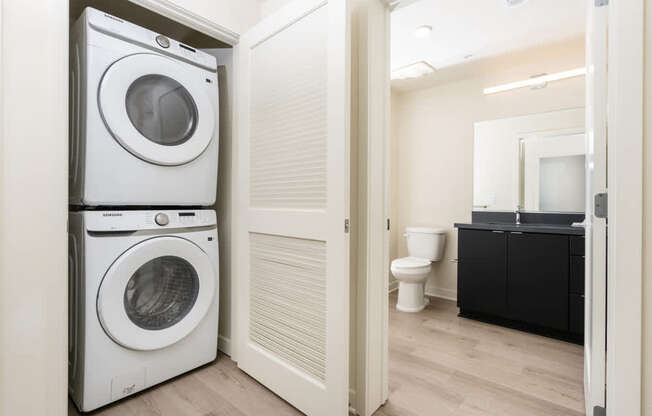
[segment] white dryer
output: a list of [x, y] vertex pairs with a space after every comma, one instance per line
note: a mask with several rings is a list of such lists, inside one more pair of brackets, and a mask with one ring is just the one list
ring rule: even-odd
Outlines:
[[127, 396], [214, 360], [217, 352], [218, 322], [218, 250], [215, 212], [210, 210], [189, 210], [185, 211], [91, 211], [71, 212], [69, 219], [70, 284], [69, 355], [69, 393], [80, 410], [89, 411]]
[[86, 206], [209, 206], [215, 202], [218, 158], [218, 85], [215, 57], [113, 16], [87, 7], [71, 31], [70, 66], [70, 204]]

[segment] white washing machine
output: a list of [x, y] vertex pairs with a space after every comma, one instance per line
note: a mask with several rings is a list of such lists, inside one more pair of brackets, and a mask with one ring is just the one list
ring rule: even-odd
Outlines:
[[215, 202], [216, 193], [218, 154], [218, 84], [215, 57], [148, 30], [92, 8], [87, 7], [72, 29], [70, 55], [70, 204], [87, 206], [210, 206]]
[[69, 393], [80, 410], [89, 411], [137, 392], [214, 360], [217, 352], [218, 324], [218, 249], [215, 211], [210, 210], [189, 210], [185, 211], [89, 211], [71, 212], [69, 218], [70, 285], [69, 342]]

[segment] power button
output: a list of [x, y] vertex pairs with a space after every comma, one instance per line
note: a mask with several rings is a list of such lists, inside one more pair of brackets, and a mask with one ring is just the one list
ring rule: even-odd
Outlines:
[[155, 217], [155, 221], [157, 225], [161, 226], [165, 226], [169, 224], [169, 216], [164, 213], [158, 213]]
[[157, 35], [156, 38], [157, 43], [163, 48], [169, 48], [170, 46], [170, 42], [168, 38], [162, 35]]

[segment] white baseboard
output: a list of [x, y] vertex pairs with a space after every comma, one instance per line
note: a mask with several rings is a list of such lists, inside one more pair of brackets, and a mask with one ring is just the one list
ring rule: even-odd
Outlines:
[[396, 280], [389, 282], [389, 293], [391, 293], [397, 290], [398, 290], [399, 282]]
[[457, 301], [457, 291], [449, 289], [432, 287], [426, 287], [425, 293], [427, 296], [436, 297], [452, 301]]
[[218, 339], [218, 349], [230, 357], [232, 352], [231, 347], [231, 342], [230, 338], [227, 338], [219, 334]]

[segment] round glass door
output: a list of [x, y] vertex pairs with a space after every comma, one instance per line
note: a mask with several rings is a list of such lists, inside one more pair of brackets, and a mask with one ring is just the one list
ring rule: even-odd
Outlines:
[[160, 330], [168, 328], [177, 323], [187, 315], [195, 304], [199, 290], [199, 279], [196, 271], [189, 262], [179, 257], [173, 256], [163, 256], [149, 261], [137, 269], [127, 283], [124, 293], [124, 305], [127, 315], [132, 322], [141, 328], [148, 330]]
[[137, 157], [150, 163], [173, 166], [188, 163], [201, 155], [210, 143], [216, 130], [216, 111], [208, 95], [206, 86], [199, 81], [204, 79], [196, 73], [196, 68], [164, 56], [152, 54], [134, 54], [118, 60], [107, 69], [100, 83], [98, 98], [100, 110], [106, 126], [121, 146]]
[[98, 317], [106, 333], [116, 342], [125, 347], [138, 350], [150, 350], [162, 348], [176, 343], [194, 330], [209, 310], [213, 300], [216, 286], [214, 269], [206, 253], [190, 241], [176, 237], [156, 237], [142, 242], [134, 246], [121, 255], [111, 266], [101, 282], [97, 300]]
[[149, 74], [136, 79], [129, 87], [126, 94], [126, 108], [130, 121], [139, 132], [146, 138], [157, 144], [168, 146], [176, 146], [186, 142], [192, 137], [197, 126], [197, 108], [191, 95], [182, 85], [173, 79], [163, 75], [155, 74]]

